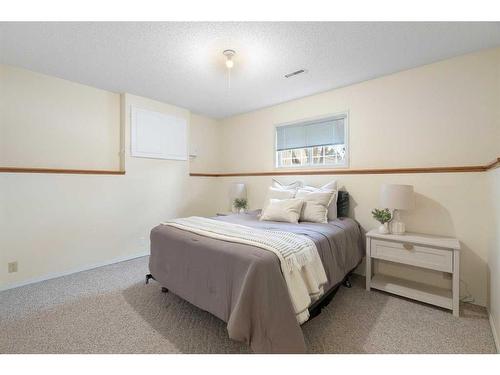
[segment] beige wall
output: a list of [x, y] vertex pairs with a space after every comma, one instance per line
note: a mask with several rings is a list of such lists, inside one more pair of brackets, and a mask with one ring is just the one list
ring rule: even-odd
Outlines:
[[[490, 316], [490, 322], [494, 332], [495, 342], [497, 347], [497, 351], [500, 352], [500, 168], [497, 168], [487, 173], [491, 212], [490, 220], [492, 224], [492, 231], [489, 237], [488, 272], [488, 286], [489, 296], [488, 305]], [[498, 69], [497, 84], [500, 91], [500, 63]], [[500, 99], [496, 105], [498, 113], [498, 117], [500, 120]], [[497, 137], [497, 144], [500, 144], [500, 137]]]
[[205, 172], [210, 170], [214, 170], [219, 168], [222, 162], [221, 157], [222, 153], [221, 146], [220, 125], [219, 121], [195, 114], [191, 114], [190, 149], [190, 153], [194, 152], [197, 156], [190, 159], [190, 172]]
[[[500, 118], [498, 109], [500, 101], [499, 75], [500, 69], [500, 48], [464, 56], [301, 99], [222, 120], [222, 172], [273, 171], [274, 125], [349, 110], [351, 168], [423, 167], [485, 164], [500, 155]], [[414, 185], [417, 195], [417, 208], [404, 216], [409, 230], [459, 237], [462, 244], [461, 270], [462, 296], [471, 294], [477, 304], [485, 305], [487, 298], [487, 281], [488, 235], [491, 231], [490, 224], [485, 218], [490, 211], [486, 173], [454, 173], [450, 174], [423, 174], [335, 176], [306, 176], [298, 178], [310, 184], [320, 185], [335, 178], [352, 195], [353, 215], [366, 230], [378, 225], [370, 214], [372, 208], [377, 207], [380, 185], [384, 183], [402, 183]], [[232, 181], [245, 181], [248, 185], [250, 205], [254, 208], [261, 207], [266, 190], [272, 179], [264, 177], [224, 178], [218, 205], [227, 209], [227, 192]], [[384, 271], [412, 278], [422, 279], [422, 273], [417, 269], [406, 269], [381, 264]], [[451, 280], [441, 273], [430, 272], [423, 279], [438, 285], [449, 285]], [[297, 178], [288, 177], [282, 180], [290, 181]]]
[[[198, 156], [193, 163], [209, 169], [215, 168], [219, 160], [216, 137], [204, 136], [217, 125], [213, 120], [192, 114], [184, 109], [132, 95], [122, 97], [125, 152], [124, 163], [127, 172], [125, 176], [98, 175], [19, 174], [0, 173], [0, 289], [117, 260], [149, 253], [149, 232], [157, 223], [172, 217], [191, 215], [213, 215], [216, 210], [215, 203], [209, 197], [214, 195], [218, 183], [206, 179], [188, 177], [189, 162], [138, 158], [130, 158], [130, 105], [184, 117], [190, 121], [190, 143], [202, 143]], [[81, 140], [89, 147], [96, 147], [95, 154], [108, 156], [101, 160], [96, 157], [92, 165], [84, 164], [83, 154], [58, 149], [53, 167], [78, 167], [119, 168], [115, 155], [120, 145], [120, 108], [114, 106], [121, 101], [119, 95], [96, 90], [93, 95], [86, 86], [62, 82], [72, 87], [74, 97], [88, 96], [86, 100], [95, 104], [78, 116], [86, 118], [100, 118], [102, 106], [106, 106], [111, 96], [113, 104], [113, 124], [109, 125], [107, 120], [100, 126], [119, 129], [113, 136], [113, 147], [109, 147], [106, 154], [100, 144], [95, 146], [90, 140], [102, 137], [102, 128], [93, 126], [78, 127], [58, 138], [77, 143]], [[23, 125], [26, 130], [50, 127], [54, 119], [62, 124], [69, 115], [65, 110], [59, 111], [58, 107], [51, 110], [46, 118], [39, 118]], [[22, 141], [12, 129], [17, 124], [9, 122], [2, 144], [23, 145]], [[26, 161], [37, 161], [37, 150], [27, 148], [18, 153]], [[6, 263], [18, 260], [19, 272], [8, 274]], [[31, 116], [31, 112], [18, 106], [19, 114], [11, 110], [13, 118], [22, 119], [24, 115]], [[54, 100], [63, 102], [67, 99], [65, 92], [56, 90]], [[38, 82], [38, 76], [25, 71], [25, 80], [31, 77], [33, 86]], [[54, 82], [44, 76], [48, 86], [61, 84], [60, 80], [53, 78]], [[39, 142], [52, 144], [53, 139], [48, 139], [39, 133]], [[0, 165], [12, 164], [9, 156], [0, 160]], [[21, 84], [29, 86], [29, 81]]]
[[500, 352], [500, 167], [488, 173], [489, 187], [491, 200], [490, 204], [493, 209], [491, 219], [493, 226], [493, 231], [489, 239], [488, 272], [489, 280], [489, 301], [488, 305], [489, 309], [491, 322], [494, 330], [497, 348]]
[[0, 64], [0, 165], [18, 167], [33, 167], [89, 169], [106, 169], [115, 170], [119, 168], [120, 157], [119, 153], [120, 141], [120, 98], [118, 94], [18, 68]]

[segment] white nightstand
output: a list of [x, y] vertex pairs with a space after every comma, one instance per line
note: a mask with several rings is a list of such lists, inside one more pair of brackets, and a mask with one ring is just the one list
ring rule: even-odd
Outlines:
[[[372, 288], [453, 310], [453, 315], [459, 316], [459, 256], [460, 244], [458, 240], [453, 238], [413, 233], [406, 233], [402, 235], [387, 234], [387, 235], [379, 234], [377, 230], [372, 230], [367, 233], [366, 264], [366, 290]], [[372, 264], [375, 259], [379, 259], [434, 270], [445, 272], [452, 274], [452, 289], [450, 290], [417, 282], [404, 280], [399, 278], [378, 274], [372, 276]]]

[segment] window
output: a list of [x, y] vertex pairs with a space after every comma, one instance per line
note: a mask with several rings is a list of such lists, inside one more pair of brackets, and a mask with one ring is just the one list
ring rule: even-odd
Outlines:
[[276, 127], [276, 168], [291, 167], [310, 167], [333, 166], [348, 167], [347, 114], [342, 114], [319, 119], [286, 125]]

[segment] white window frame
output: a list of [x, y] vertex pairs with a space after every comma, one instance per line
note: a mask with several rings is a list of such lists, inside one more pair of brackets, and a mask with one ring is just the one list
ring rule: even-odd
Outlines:
[[[299, 120], [275, 125], [273, 129], [274, 133], [274, 148], [273, 152], [274, 164], [274, 169], [295, 169], [299, 170], [312, 169], [344, 169], [349, 168], [350, 159], [349, 128], [349, 111], [345, 111], [308, 118], [301, 119]], [[295, 166], [278, 166], [277, 149], [277, 127], [288, 126], [303, 124], [310, 122], [333, 119], [337, 119], [339, 118], [345, 118], [344, 123], [345, 146], [346, 150], [344, 162], [341, 164]]]

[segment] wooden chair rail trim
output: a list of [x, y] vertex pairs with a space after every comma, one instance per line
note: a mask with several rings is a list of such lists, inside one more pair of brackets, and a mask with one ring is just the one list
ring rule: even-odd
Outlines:
[[486, 165], [486, 169], [488, 170], [493, 169], [500, 166], [500, 157], [498, 158], [492, 162], [490, 164]]
[[356, 169], [302, 170], [284, 170], [264, 172], [221, 173], [200, 173], [196, 172], [190, 173], [190, 176], [201, 177], [230, 177], [253, 176], [271, 176], [294, 175], [343, 175], [366, 174], [395, 174], [418, 173], [453, 173], [476, 172], [483, 172], [500, 166], [500, 158], [495, 159], [497, 160], [485, 165], [467, 166], [433, 167], [413, 168], [399, 168], [377, 169]]
[[[340, 169], [318, 170], [286, 170], [263, 172], [224, 173], [200, 173], [196, 172], [190, 173], [190, 176], [199, 177], [227, 177], [250, 176], [269, 176], [292, 175], [338, 175], [361, 174], [394, 174], [417, 173], [453, 173], [476, 172], [484, 172], [500, 166], [500, 157], [490, 163], [485, 165], [467, 166], [436, 167], [418, 168], [399, 168], [377, 169]], [[75, 169], [39, 168], [15, 167], [0, 167], [0, 173], [34, 173], [57, 174], [83, 174], [106, 175], [125, 175], [126, 171], [112, 170], [97, 170]]]
[[108, 170], [95, 170], [73, 169], [64, 169], [42, 168], [38, 168], [4, 167], [0, 167], [0, 173], [34, 173], [57, 174], [83, 174], [106, 175], [124, 175], [126, 171]]

